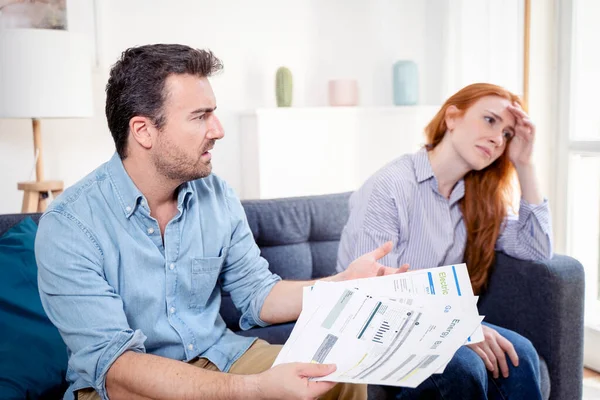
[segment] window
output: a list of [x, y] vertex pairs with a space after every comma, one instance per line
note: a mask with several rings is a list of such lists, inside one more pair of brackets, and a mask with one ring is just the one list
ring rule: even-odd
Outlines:
[[600, 2], [596, 0], [572, 0], [559, 3], [560, 32], [559, 43], [559, 83], [558, 112], [559, 120], [557, 150], [557, 185], [555, 191], [557, 207], [557, 221], [556, 227], [557, 249], [579, 260], [584, 266], [586, 278], [585, 353], [586, 364], [595, 369], [600, 369], [600, 253], [600, 107], [600, 54], [597, 50], [600, 27], [597, 22], [600, 18]]

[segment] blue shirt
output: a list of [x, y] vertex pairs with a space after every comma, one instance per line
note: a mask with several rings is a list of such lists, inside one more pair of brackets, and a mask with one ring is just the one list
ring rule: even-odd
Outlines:
[[69, 360], [67, 379], [71, 384], [64, 398], [73, 399], [73, 391], [92, 386], [104, 400], [108, 398], [105, 386], [106, 374], [113, 362], [126, 350], [144, 352], [172, 359], [187, 361], [199, 356], [208, 358], [222, 371], [226, 371], [248, 349], [255, 339], [236, 335], [228, 329], [219, 313], [222, 290], [230, 293], [233, 301], [242, 314], [240, 325], [242, 329], [267, 325], [259, 316], [264, 300], [279, 277], [271, 273], [254, 240], [239, 200], [226, 183], [214, 175], [181, 185], [177, 192], [178, 214], [166, 225], [163, 242], [157, 220], [151, 217], [147, 202], [128, 175], [116, 153], [111, 159], [57, 198], [41, 218], [35, 244], [40, 295], [44, 309], [61, 334], [68, 348]]
[[[448, 199], [441, 194], [428, 157], [427, 151], [423, 148], [418, 152], [401, 156], [384, 167], [367, 180], [350, 198], [350, 217], [343, 230], [338, 253], [337, 270], [341, 271], [360, 255], [373, 250], [387, 241], [393, 241], [393, 250], [379, 262], [385, 265], [395, 267], [408, 263], [411, 269], [429, 268], [463, 262], [466, 243], [466, 230], [460, 205], [465, 192], [464, 180], [457, 182]], [[532, 205], [521, 199], [518, 216], [511, 213], [506, 219], [495, 245], [496, 249], [516, 258], [527, 260], [544, 260], [552, 257], [552, 232], [549, 206], [546, 198], [541, 205]]]

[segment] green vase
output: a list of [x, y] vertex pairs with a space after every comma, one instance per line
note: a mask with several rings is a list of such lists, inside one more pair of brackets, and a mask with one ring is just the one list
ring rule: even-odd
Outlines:
[[278, 107], [290, 107], [292, 103], [293, 84], [292, 79], [292, 73], [288, 68], [284, 67], [280, 67], [277, 71], [276, 76], [276, 99]]

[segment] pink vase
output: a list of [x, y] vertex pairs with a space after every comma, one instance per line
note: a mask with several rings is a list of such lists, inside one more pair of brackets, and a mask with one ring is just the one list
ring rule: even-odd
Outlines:
[[356, 80], [346, 79], [341, 79], [337, 80], [329, 80], [329, 104], [332, 106], [358, 106], [358, 85]]

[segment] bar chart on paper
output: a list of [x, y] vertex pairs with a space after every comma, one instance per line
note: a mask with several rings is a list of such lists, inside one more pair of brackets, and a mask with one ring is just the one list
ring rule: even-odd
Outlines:
[[373, 338], [373, 342], [383, 344], [383, 338], [386, 333], [390, 331], [390, 326], [388, 322], [386, 321], [382, 321], [382, 322]]
[[[405, 322], [406, 316], [404, 316], [396, 310], [390, 308], [386, 305], [379, 302], [375, 307], [365, 322], [357, 337], [358, 339], [367, 340], [383, 345], [389, 343], [392, 337], [397, 334]], [[410, 313], [408, 313], [407, 317], [410, 317]]]

